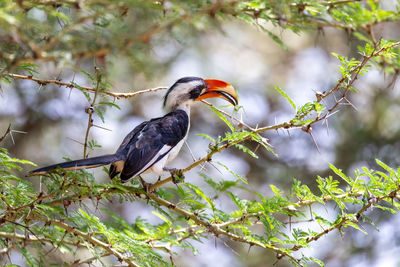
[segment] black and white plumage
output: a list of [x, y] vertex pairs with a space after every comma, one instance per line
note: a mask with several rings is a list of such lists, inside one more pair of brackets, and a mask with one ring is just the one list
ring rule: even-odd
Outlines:
[[124, 139], [122, 143], [115, 153], [101, 156], [61, 163], [37, 169], [31, 172], [31, 175], [38, 175], [46, 173], [59, 167], [65, 169], [72, 170], [86, 168], [91, 168], [106, 165], [111, 163], [109, 174], [112, 179], [119, 173], [122, 181], [125, 182], [134, 177], [148, 171], [161, 175], [165, 169], [165, 166], [177, 156], [187, 136], [190, 125], [190, 105], [195, 101], [212, 97], [221, 97], [235, 105], [237, 104], [237, 97], [233, 87], [229, 84], [219, 80], [206, 80], [196, 77], [186, 77], [178, 80], [169, 88], [164, 98], [164, 107], [170, 112], [162, 117], [152, 119], [144, 122], [135, 127]]

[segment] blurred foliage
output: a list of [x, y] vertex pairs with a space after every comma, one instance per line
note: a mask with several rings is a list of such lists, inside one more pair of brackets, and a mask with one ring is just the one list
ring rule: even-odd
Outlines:
[[[156, 192], [146, 193], [135, 179], [130, 185], [98, 182], [92, 174], [84, 170], [76, 172], [56, 172], [41, 177], [39, 189], [22, 177], [20, 165], [33, 163], [11, 157], [5, 148], [0, 148], [0, 238], [2, 261], [9, 264], [12, 258], [7, 256], [14, 250], [20, 251], [29, 266], [48, 266], [50, 250], [73, 256], [53, 263], [58, 265], [75, 266], [100, 262], [104, 265], [118, 262], [130, 266], [173, 266], [177, 257], [176, 247], [197, 250], [192, 242], [204, 239], [220, 238], [267, 250], [276, 255], [277, 260], [284, 259], [295, 265], [303, 266], [314, 262], [323, 266], [322, 260], [306, 256], [301, 252], [313, 246], [313, 242], [335, 230], [342, 232], [346, 228], [353, 228], [365, 233], [361, 223], [375, 223], [365, 214], [372, 206], [394, 214], [399, 209], [400, 169], [390, 167], [377, 158], [378, 170], [365, 167], [355, 171], [354, 176], [347, 175], [333, 164], [329, 167], [336, 176], [316, 177], [312, 188], [295, 179], [289, 193], [271, 184], [271, 197], [253, 191], [251, 200], [241, 197], [241, 192], [248, 192], [247, 178], [235, 173], [228, 164], [215, 162], [234, 176], [235, 180], [218, 181], [206, 173], [200, 173], [208, 187], [206, 189], [184, 181], [173, 188], [162, 188], [155, 184]], [[155, 75], [173, 61], [180, 51], [164, 60], [153, 54], [153, 48], [173, 39], [183, 47], [189, 45], [196, 37], [209, 30], [220, 29], [223, 22], [241, 20], [263, 30], [285, 50], [287, 46], [270, 26], [286, 29], [299, 34], [310, 29], [319, 31], [331, 27], [344, 31], [358, 40], [357, 59], [334, 53], [338, 60], [339, 79], [333, 87], [316, 92], [314, 101], [299, 104], [279, 87], [275, 87], [282, 98], [288, 101], [293, 111], [293, 117], [285, 122], [267, 126], [253, 127], [214, 106], [210, 108], [227, 126], [229, 131], [217, 137], [201, 134], [211, 143], [204, 150], [205, 156], [183, 169], [184, 173], [204, 163], [214, 161], [213, 156], [234, 146], [255, 161], [260, 152], [252, 146], [262, 147], [272, 155], [277, 155], [263, 134], [268, 131], [299, 128], [313, 137], [312, 126], [319, 122], [324, 122], [337, 111], [338, 107], [346, 104], [352, 105], [348, 96], [358, 91], [355, 81], [373, 66], [394, 77], [400, 72], [399, 41], [376, 38], [372, 27], [400, 19], [398, 4], [390, 9], [382, 9], [380, 1], [316, 1], [132, 1], [80, 0], [54, 1], [49, 0], [27, 1], [7, 1], [0, 2], [0, 78], [3, 83], [16, 84], [20, 80], [30, 80], [42, 86], [53, 84], [79, 90], [87, 102], [88, 120], [83, 153], [87, 157], [87, 148], [99, 147], [98, 141], [89, 139], [90, 128], [94, 126], [92, 118], [94, 113], [104, 122], [104, 110], [119, 109], [118, 99], [157, 90], [157, 88], [129, 94], [117, 93], [108, 80], [107, 66], [116, 58], [127, 58], [135, 72], [148, 76]], [[96, 214], [99, 205], [116, 200], [123, 202], [143, 201], [163, 223], [153, 224], [139, 217], [131, 224], [108, 208], [101, 208], [110, 216], [105, 220]], [[46, 61], [60, 68], [70, 68], [84, 76], [91, 86], [84, 86], [75, 81], [49, 80], [43, 71]], [[328, 218], [323, 211], [312, 210], [317, 204], [338, 206], [334, 218]], [[221, 209], [215, 201], [223, 196], [229, 198], [228, 206], [234, 209]], [[96, 66], [94, 74], [82, 69], [81, 62]], [[13, 134], [9, 127], [0, 142]], [[317, 223], [321, 230], [317, 232], [311, 223]], [[298, 222], [305, 223], [306, 227], [294, 227]], [[161, 182], [172, 181], [170, 177]], [[82, 250], [89, 253], [82, 256]]]
[[321, 1], [317, 0], [309, 1], [203, 1], [112, 1], [98, 0], [80, 1], [76, 0], [62, 1], [41, 0], [35, 1], [17, 1], [5, 0], [0, 5], [0, 21], [1, 51], [0, 58], [3, 71], [15, 67], [24, 68], [23, 62], [49, 61], [69, 65], [86, 58], [101, 57], [111, 54], [124, 55], [136, 63], [138, 70], [148, 73], [152, 71], [153, 64], [146, 55], [150, 54], [152, 42], [162, 43], [166, 37], [173, 38], [182, 43], [209, 28], [219, 27], [221, 21], [225, 19], [238, 18], [263, 29], [278, 43], [286, 47], [279, 37], [265, 27], [268, 23], [297, 32], [311, 28], [335, 27], [343, 29], [367, 41], [377, 42], [371, 34], [371, 27], [376, 24], [389, 21], [399, 20], [398, 10], [380, 10], [378, 1]]

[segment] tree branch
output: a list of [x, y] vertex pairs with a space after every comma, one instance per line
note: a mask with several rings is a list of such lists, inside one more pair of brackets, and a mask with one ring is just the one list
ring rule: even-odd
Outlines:
[[79, 230], [74, 227], [67, 224], [61, 221], [56, 219], [44, 218], [38, 215], [31, 214], [29, 219], [35, 219], [33, 220], [41, 221], [47, 224], [55, 225], [62, 228], [69, 233], [74, 235], [79, 236], [96, 247], [100, 247], [102, 248], [109, 253], [117, 257], [120, 262], [125, 262], [128, 266], [132, 267], [136, 267], [140, 266], [133, 262], [130, 258], [126, 257], [115, 249], [113, 249], [111, 244], [105, 243], [92, 236], [91, 234], [83, 232]]
[[[63, 82], [59, 80], [52, 80], [40, 79], [29, 76], [10, 73], [5, 74], [15, 79], [22, 79], [34, 81], [40, 85], [54, 84], [65, 87], [70, 88], [82, 89], [86, 91], [94, 93], [96, 92], [96, 88], [92, 87], [83, 86], [79, 86], [73, 82], [67, 83], [68, 82]], [[167, 87], [154, 87], [156, 88], [151, 88], [138, 91], [130, 93], [123, 93], [107, 91], [103, 88], [99, 88], [99, 92], [116, 98], [118, 99], [121, 98], [128, 98], [137, 96], [145, 93], [154, 92], [167, 89]]]
[[299, 260], [295, 258], [290, 254], [269, 244], [262, 243], [254, 239], [249, 240], [245, 237], [240, 236], [221, 229], [218, 224], [211, 223], [208, 221], [202, 219], [198, 216], [186, 210], [181, 208], [170, 202], [164, 199], [163, 199], [152, 193], [146, 193], [147, 196], [161, 206], [167, 207], [169, 209], [183, 216], [188, 220], [190, 219], [194, 221], [195, 223], [204, 227], [211, 232], [217, 237], [221, 235], [225, 236], [234, 241], [248, 244], [251, 246], [256, 246], [270, 250], [276, 253], [278, 258], [285, 256], [289, 258], [293, 261], [300, 266], [302, 266]]

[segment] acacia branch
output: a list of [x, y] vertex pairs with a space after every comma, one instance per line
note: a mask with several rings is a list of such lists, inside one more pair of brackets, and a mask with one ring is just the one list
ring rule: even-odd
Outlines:
[[[342, 217], [339, 222], [326, 229], [314, 236], [307, 238], [306, 242], [308, 244], [314, 241], [316, 241], [323, 236], [336, 229], [340, 229], [341, 227], [345, 225], [346, 222], [350, 221], [354, 223], [358, 223], [358, 220], [364, 212], [365, 212], [374, 205], [383, 200], [388, 198], [391, 199], [395, 198], [400, 190], [400, 184], [397, 188], [388, 194], [383, 196], [377, 197], [373, 197], [373, 196], [368, 198], [368, 202], [364, 206], [351, 216], [347, 215]], [[306, 246], [304, 245], [296, 245], [291, 248], [292, 251], [296, 251]]]
[[11, 131], [11, 123], [10, 123], [7, 129], [3, 135], [3, 136], [0, 137], [0, 142], [2, 142], [5, 138]]
[[138, 267], [138, 265], [132, 261], [129, 257], [125, 257], [122, 253], [112, 248], [112, 244], [105, 243], [94, 237], [90, 233], [86, 233], [81, 231], [76, 228], [56, 219], [44, 218], [38, 215], [32, 214], [31, 213], [30, 218], [35, 220], [44, 222], [45, 224], [54, 225], [64, 229], [65, 231], [69, 233], [80, 237], [84, 240], [90, 243], [96, 247], [100, 247], [109, 253], [117, 257], [120, 262], [125, 262], [128, 266], [133, 267]]
[[285, 256], [289, 258], [297, 264], [301, 266], [301, 264], [299, 260], [295, 258], [290, 254], [286, 252], [271, 245], [262, 243], [254, 239], [249, 239], [245, 237], [237, 235], [227, 231], [223, 230], [219, 225], [202, 219], [197, 215], [179, 207], [176, 205], [164, 199], [163, 199], [152, 193], [146, 193], [147, 196], [161, 206], [163, 206], [185, 217], [186, 220], [192, 219], [195, 223], [204, 227], [209, 231], [213, 233], [217, 237], [221, 235], [225, 236], [234, 241], [245, 243], [251, 246], [256, 246], [270, 250], [276, 253], [279, 258]]
[[[96, 88], [92, 87], [82, 86], [80, 86], [73, 82], [67, 83], [68, 82], [63, 82], [59, 80], [51, 80], [41, 79], [35, 78], [31, 76], [17, 74], [9, 73], [5, 75], [7, 75], [15, 79], [21, 79], [30, 80], [39, 84], [40, 85], [56, 84], [57, 85], [69, 88], [73, 88], [80, 89], [93, 93], [97, 92], [96, 91]], [[124, 93], [108, 91], [102, 88], [99, 88], [99, 92], [116, 98], [118, 99], [121, 98], [129, 98], [146, 93], [154, 92], [167, 89], [167, 87], [154, 87], [156, 88], [152, 88], [136, 91], [137, 92], [128, 93]]]
[[[99, 198], [99, 197], [103, 198], [109, 194], [113, 194], [128, 193], [137, 195], [144, 194], [150, 199], [162, 206], [166, 207], [185, 217], [187, 220], [191, 219], [198, 225], [207, 229], [207, 231], [211, 232], [218, 237], [219, 235], [225, 236], [234, 241], [248, 244], [252, 246], [258, 246], [275, 252], [279, 255], [288, 257], [300, 265], [300, 262], [290, 254], [275, 247], [261, 242], [234, 234], [222, 229], [227, 227], [229, 224], [224, 224], [212, 223], [206, 220], [202, 219], [196, 214], [188, 211], [182, 208], [178, 207], [173, 203], [159, 197], [152, 193], [147, 193], [142, 189], [130, 186], [123, 186], [125, 190], [120, 190], [121, 186], [113, 188], [106, 188], [95, 194], [87, 189], [87, 192], [81, 192], [63, 199], [63, 200], [68, 202], [75, 201], [78, 197], [80, 202], [85, 197]], [[65, 224], [63, 222], [51, 219], [45, 219], [36, 216], [32, 219], [54, 224], [63, 228], [68, 232], [72, 233], [85, 238], [90, 235], [85, 233], [72, 231], [73, 227]], [[44, 203], [45, 204], [50, 206], [63, 204], [62, 200]], [[199, 229], [197, 232], [187, 236], [181, 237], [182, 241], [196, 234], [203, 233], [203, 230]], [[97, 245], [97, 240], [89, 240], [91, 244]], [[181, 231], [172, 231], [171, 234], [179, 233]], [[148, 240], [147, 243], [150, 243], [157, 240]], [[104, 244], [99, 243], [100, 247], [104, 248]], [[111, 253], [121, 259], [116, 253]], [[256, 216], [252, 214], [247, 217]]]
[[[44, 242], [52, 244], [54, 247], [58, 247], [55, 241], [49, 238], [44, 236], [32, 235], [33, 236], [18, 234], [19, 233], [0, 232], [0, 237], [11, 240], [15, 239], [18, 240], [26, 242], [38, 242], [42, 243]], [[84, 243], [76, 242], [75, 242], [64, 240], [63, 239], [62, 243], [73, 246], [78, 247], [85, 248], [88, 247], [83, 244]]]
[[94, 124], [93, 123], [93, 118], [92, 118], [94, 111], [94, 107], [98, 95], [101, 82], [101, 74], [99, 73], [99, 69], [96, 67], [95, 69], [97, 78], [96, 89], [91, 104], [90, 102], [90, 107], [85, 110], [88, 115], [88, 120], [87, 127], [85, 135], [84, 143], [83, 158], [87, 158], [88, 156], [87, 152], [88, 142], [89, 133], [91, 128]]

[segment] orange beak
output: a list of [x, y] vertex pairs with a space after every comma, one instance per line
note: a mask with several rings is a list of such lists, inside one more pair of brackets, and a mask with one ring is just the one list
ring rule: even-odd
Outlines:
[[236, 94], [235, 90], [230, 84], [220, 80], [210, 79], [205, 79], [206, 84], [207, 82], [208, 87], [203, 91], [199, 97], [195, 99], [197, 101], [209, 98], [217, 97], [222, 98], [226, 100], [232, 104], [234, 106], [238, 104], [237, 94]]

